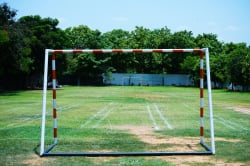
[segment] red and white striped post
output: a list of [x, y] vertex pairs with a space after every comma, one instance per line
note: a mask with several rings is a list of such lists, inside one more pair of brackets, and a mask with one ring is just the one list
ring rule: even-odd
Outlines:
[[202, 52], [200, 52], [200, 143], [204, 144], [204, 53]]
[[53, 98], [53, 112], [54, 128], [54, 144], [58, 143], [57, 142], [57, 117], [56, 102], [56, 83], [57, 85], [56, 80], [56, 53], [53, 53], [52, 56], [52, 82], [53, 90], [52, 88]]

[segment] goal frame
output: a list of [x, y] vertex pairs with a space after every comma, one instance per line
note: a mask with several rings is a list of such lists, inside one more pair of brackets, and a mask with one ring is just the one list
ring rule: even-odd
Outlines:
[[[66, 49], [68, 50], [62, 49], [45, 49], [44, 73], [43, 88], [42, 111], [41, 134], [40, 152], [40, 156], [87, 156], [91, 157], [102, 156], [150, 156], [185, 155], [211, 155], [215, 154], [214, 124], [213, 117], [212, 97], [211, 84], [210, 71], [209, 52], [209, 48], [203, 48], [201, 49]], [[200, 57], [200, 120], [200, 143], [202, 147], [204, 147], [205, 151], [183, 152], [50, 152], [56, 146], [58, 142], [57, 133], [57, 121], [56, 98], [56, 54], [69, 53], [92, 53], [96, 54], [111, 53], [183, 53], [186, 52], [193, 53], [197, 53]], [[50, 53], [52, 58], [52, 89], [53, 103], [52, 101], [53, 109], [53, 113], [54, 139], [53, 144], [45, 149], [45, 134], [46, 112], [47, 89], [48, 81], [48, 63]], [[210, 146], [206, 145], [204, 139], [204, 56], [205, 54], [206, 64], [207, 87], [208, 95], [208, 105], [210, 128]]]

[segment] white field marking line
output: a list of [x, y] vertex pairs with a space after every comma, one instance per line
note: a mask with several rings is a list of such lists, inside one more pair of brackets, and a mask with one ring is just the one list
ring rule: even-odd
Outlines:
[[0, 138], [0, 140], [4, 141], [5, 140], [40, 140], [40, 138], [5, 138], [7, 139], [3, 138]]
[[2, 101], [1, 100], [0, 105], [4, 104], [11, 103], [10, 101]]
[[110, 103], [98, 111], [92, 116], [83, 124], [79, 127], [82, 128], [84, 127], [93, 121], [97, 116], [103, 112], [105, 112], [108, 107], [114, 103], [112, 102], [110, 102]]
[[215, 118], [219, 119], [218, 120], [218, 122], [224, 123], [227, 127], [237, 130], [236, 128], [240, 128], [244, 130], [250, 130], [241, 125], [237, 123], [233, 122], [232, 122], [221, 117], [216, 116]]
[[[36, 114], [32, 117], [26, 118], [17, 122], [10, 124], [3, 128], [14, 127], [19, 127], [24, 126], [31, 123], [36, 120], [41, 119], [41, 115], [40, 114]], [[78, 106], [81, 104], [70, 104], [72, 105], [64, 106], [57, 108], [57, 111], [60, 111], [58, 112], [56, 113], [58, 113], [61, 111], [67, 110]], [[50, 108], [50, 110], [52, 109], [54, 108]]]
[[214, 117], [214, 119], [218, 122], [222, 124], [228, 128], [235, 130], [237, 130], [237, 129], [233, 127], [229, 124], [222, 118], [218, 117]]
[[60, 111], [65, 109], [66, 107], [66, 109], [74, 104], [69, 104], [71, 105], [59, 106], [61, 107], [56, 107], [57, 111]]
[[169, 124], [169, 123], [165, 117], [163, 116], [156, 103], [154, 103], [154, 106], [159, 116], [163, 121], [167, 127], [171, 130], [174, 128]]
[[[241, 125], [237, 123], [233, 122], [232, 122], [221, 117], [215, 116], [214, 115], [214, 120], [215, 120], [227, 127], [232, 129], [234, 130], [238, 130], [234, 127], [240, 128], [246, 130], [250, 130]], [[199, 110], [197, 108], [197, 110], [193, 108], [192, 108], [188, 105], [185, 103], [183, 103], [184, 106], [195, 111]], [[204, 111], [206, 112], [206, 116], [209, 116], [208, 111]]]
[[[7, 112], [18, 111], [18, 110], [26, 108], [25, 106], [22, 106], [20, 107], [9, 109], [5, 109], [0, 111], [2, 111]], [[26, 105], [26, 106], [29, 105], [35, 106], [42, 105], [41, 103], [34, 103], [36, 104], [30, 103], [32, 104], [23, 104], [21, 105]], [[40, 109], [40, 108], [39, 107], [39, 109]]]
[[17, 122], [12, 123], [7, 125], [7, 126], [0, 128], [1, 129], [5, 129], [11, 127], [21, 127], [31, 123], [36, 120], [41, 119], [40, 114], [36, 114], [35, 116], [34, 114], [34, 118], [26, 118]]
[[[241, 125], [235, 122], [233, 122], [229, 120], [227, 120], [223, 118], [218, 116], [214, 116], [214, 118], [215, 120], [229, 128], [236, 130], [238, 130], [234, 127], [240, 128], [246, 130], [250, 130]], [[204, 111], [206, 112], [206, 116], [209, 116], [209, 112], [208, 111]], [[187, 107], [189, 107], [188, 105]], [[194, 108], [193, 110], [195, 110]]]
[[[0, 129], [5, 129], [11, 127], [19, 127], [24, 126], [33, 122], [33, 121], [41, 119], [41, 115], [40, 114], [36, 114], [31, 117], [26, 118], [21, 120], [20, 121], [9, 124], [6, 126]], [[71, 105], [59, 107], [60, 111], [65, 111], [63, 110], [71, 109], [71, 108], [79, 106], [81, 104], [71, 104]], [[58, 112], [58, 107], [57, 110]]]
[[155, 129], [158, 130], [160, 129], [157, 124], [150, 109], [150, 107], [151, 106], [147, 105], [147, 110], [149, 114], [151, 120], [153, 124]]
[[107, 118], [110, 113], [115, 109], [114, 105], [112, 108], [105, 113], [102, 117], [103, 118], [100, 118], [92, 128], [94, 128], [98, 127], [103, 120]]
[[81, 104], [70, 104], [72, 105], [64, 106], [57, 108], [57, 111], [60, 111], [58, 112], [68, 110], [73, 108], [76, 107], [77, 107]]
[[111, 132], [113, 129], [113, 127], [109, 119], [108, 123], [109, 121], [109, 125]]
[[199, 106], [197, 106], [197, 109], [195, 109], [190, 106], [186, 103], [181, 103], [187, 108], [189, 109], [187, 110], [193, 111], [191, 110], [196, 111], [198, 112], [199, 110]]
[[[1, 103], [0, 101], [0, 105], [4, 104], [8, 104], [8, 103], [15, 105], [33, 105], [31, 106], [36, 105], [42, 105], [42, 103], [40, 102], [24, 103], [23, 104], [20, 100], [20, 103], [17, 104], [14, 100], [13, 102], [11, 101], [2, 101]], [[14, 103], [15, 104], [13, 104], [13, 103]]]

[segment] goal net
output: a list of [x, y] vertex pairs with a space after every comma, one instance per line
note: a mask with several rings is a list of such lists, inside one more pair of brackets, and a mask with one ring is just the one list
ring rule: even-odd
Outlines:
[[[62, 50], [45, 49], [45, 56], [42, 113], [40, 156], [147, 156], [170, 155], [202, 155], [215, 154], [215, 146], [213, 116], [210, 73], [209, 56], [209, 51], [207, 47], [202, 49], [126, 49]], [[197, 54], [200, 60], [200, 85], [199, 89], [192, 88], [180, 89], [173, 87], [159, 87], [155, 88], [151, 87], [140, 86], [122, 87], [124, 86], [90, 87], [86, 88], [82, 87], [67, 87], [63, 90], [57, 91], [56, 68], [56, 55], [66, 53], [92, 53], [96, 54], [115, 53], [183, 53], [185, 52]], [[52, 91], [48, 91], [48, 75], [50, 56], [52, 63], [51, 69], [52, 87]], [[203, 88], [206, 81], [207, 89]], [[206, 79], [203, 77], [206, 70]], [[206, 69], [204, 69], [204, 61], [206, 64]]]

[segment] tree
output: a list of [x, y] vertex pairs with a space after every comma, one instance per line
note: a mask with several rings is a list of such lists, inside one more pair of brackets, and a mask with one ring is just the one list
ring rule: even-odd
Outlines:
[[180, 65], [181, 65], [182, 70], [186, 72], [186, 74], [189, 74], [190, 78], [193, 82], [194, 85], [198, 86], [199, 84], [200, 75], [199, 74], [200, 65], [200, 61], [198, 57], [197, 58], [197, 54], [196, 56], [187, 56], [184, 60]]
[[[65, 41], [66, 37], [64, 33], [61, 29], [57, 28], [59, 22], [57, 19], [47, 18], [42, 18], [37, 15], [33, 16], [25, 16], [20, 18], [16, 23], [21, 27], [25, 34], [26, 44], [26, 50], [31, 50], [28, 52], [26, 52], [26, 57], [32, 60], [30, 65], [29, 63], [29, 71], [26, 76], [27, 85], [32, 87], [36, 86], [40, 86], [42, 83], [43, 68], [44, 60], [44, 53], [46, 48], [62, 48], [67, 47], [67, 43]], [[57, 67], [57, 73], [59, 77], [62, 72], [65, 57], [60, 55], [57, 59], [58, 64]]]
[[98, 48], [98, 46], [100, 38], [101, 32], [97, 30], [91, 30], [88, 26], [82, 25], [81, 25], [77, 27], [70, 27], [65, 30], [66, 35], [68, 40], [69, 40], [69, 44], [71, 48], [78, 49], [94, 49]]
[[12, 9], [5, 3], [4, 3], [0, 5], [0, 58], [0, 88], [7, 89], [11, 89], [22, 88], [24, 87], [23, 78], [23, 73], [27, 71], [27, 66], [31, 63], [30, 59], [26, 58], [25, 56], [29, 51], [25, 46], [26, 41], [25, 40], [23, 33], [23, 31], [17, 23], [15, 22], [16, 10]]
[[204, 34], [200, 35], [200, 33], [195, 39], [196, 45], [200, 48], [209, 48], [210, 59], [211, 77], [212, 81], [214, 82], [214, 86], [218, 87], [222, 87], [228, 80], [228, 77], [226, 73], [226, 57], [227, 57], [223, 52], [223, 43], [219, 41], [218, 42], [217, 35], [211, 33], [209, 34]]
[[[150, 48], [151, 46], [150, 35], [151, 31], [149, 29], [142, 27], [140, 27], [136, 26], [135, 31], [134, 29], [131, 33], [130, 47], [133, 48]], [[134, 63], [135, 71], [139, 73], [151, 73], [151, 67], [153, 60], [151, 54], [145, 53], [139, 54], [141, 53], [137, 53], [135, 54], [134, 55], [135, 58]]]
[[[71, 75], [75, 75], [77, 78], [77, 84], [81, 86], [81, 80], [84, 79], [84, 83], [89, 82], [87, 83], [98, 81], [98, 80], [100, 76], [103, 71], [103, 63], [107, 61], [108, 59], [102, 55], [90, 54], [77, 54], [72, 57], [73, 58], [68, 58], [68, 68], [66, 73]], [[69, 41], [69, 46], [70, 48], [79, 49], [95, 49], [99, 48], [100, 44], [100, 35], [101, 35], [100, 31], [96, 30], [91, 30], [88, 26], [82, 25], [80, 25], [80, 26], [72, 28], [71, 27], [66, 29], [65, 31], [67, 38]]]
[[248, 90], [248, 86], [250, 85], [250, 68], [249, 70], [250, 64], [250, 51], [249, 47], [247, 47], [246, 43], [240, 43], [236, 44], [230, 43], [226, 45], [225, 49], [225, 53], [229, 54], [228, 55], [227, 66], [227, 70], [229, 73], [230, 79], [232, 83], [233, 87], [235, 85], [242, 85], [244, 90]]
[[[149, 40], [149, 47], [152, 48], [161, 49], [166, 48], [170, 48], [169, 46], [171, 38], [171, 30], [166, 27], [159, 29], [155, 29], [151, 31], [150, 32], [148, 40]], [[150, 55], [152, 58], [152, 62], [151, 66], [150, 73], [160, 74], [161, 73], [165, 74], [169, 71], [166, 70], [169, 69], [171, 65], [170, 60], [169, 53], [153, 53]]]
[[[187, 30], [183, 31], [175, 32], [171, 37], [169, 43], [170, 48], [178, 49], [183, 48], [194, 48], [195, 46], [195, 44], [193, 34], [191, 31], [185, 31]], [[189, 55], [189, 53], [183, 53], [181, 54], [177, 53], [173, 53], [168, 57], [170, 58], [169, 60], [171, 64], [172, 65], [167, 69], [169, 73], [184, 73], [187, 71], [183, 71], [180, 65], [184, 60], [187, 57], [184, 55]]]
[[10, 8], [7, 4], [8, 3], [4, 3], [0, 5], [0, 25], [3, 26], [7, 26], [11, 25], [15, 23], [15, 18], [17, 10], [13, 9]]
[[[103, 34], [102, 34], [100, 42], [101, 44], [101, 48], [111, 49], [128, 48], [129, 48], [129, 45], [130, 35], [128, 31], [126, 31], [119, 29], [115, 29], [111, 31]], [[130, 55], [118, 53], [114, 53], [110, 54], [103, 55], [109, 58], [109, 61], [107, 61], [106, 66], [106, 73], [114, 71], [121, 72], [129, 72], [134, 69], [132, 69], [133, 57]]]

